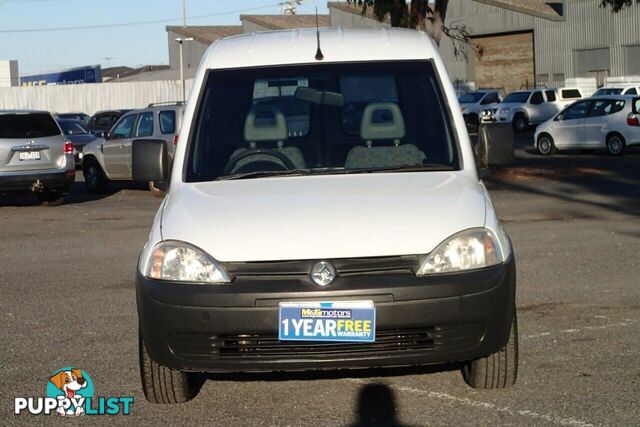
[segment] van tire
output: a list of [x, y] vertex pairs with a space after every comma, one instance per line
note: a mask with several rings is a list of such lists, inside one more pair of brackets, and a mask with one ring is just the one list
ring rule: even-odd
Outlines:
[[501, 389], [509, 387], [515, 384], [517, 378], [518, 368], [518, 340], [517, 317], [514, 306], [514, 310], [510, 332], [508, 340], [504, 347], [494, 354], [468, 362], [462, 369], [462, 374], [466, 383], [472, 387], [478, 389]]
[[527, 129], [529, 125], [528, 120], [525, 114], [521, 113], [517, 113], [514, 117], [512, 124], [514, 132], [523, 132]]
[[616, 133], [612, 133], [607, 137], [606, 144], [607, 149], [608, 153], [614, 156], [618, 156], [623, 154], [626, 148], [626, 143], [624, 139], [620, 134]]
[[205, 379], [203, 374], [184, 372], [163, 366], [157, 363], [151, 359], [146, 350], [142, 337], [140, 335], [139, 342], [139, 363], [142, 386], [145, 397], [149, 402], [157, 404], [169, 404], [184, 403], [194, 398], [198, 393]]
[[62, 204], [64, 200], [64, 197], [61, 192], [56, 192], [49, 190], [45, 190], [36, 194], [41, 205], [50, 207], [54, 206], [58, 206]]
[[102, 193], [107, 191], [109, 185], [109, 181], [99, 163], [92, 157], [83, 159], [83, 174], [86, 186], [89, 192], [94, 193]]

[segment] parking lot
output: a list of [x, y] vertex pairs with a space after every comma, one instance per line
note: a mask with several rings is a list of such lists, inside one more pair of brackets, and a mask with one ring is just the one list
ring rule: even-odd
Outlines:
[[0, 385], [4, 391], [0, 399], [3, 424], [42, 422], [29, 416], [13, 416], [13, 398], [21, 396], [43, 396], [49, 374], [62, 366], [77, 365], [91, 374], [98, 396], [134, 396], [133, 413], [126, 418], [91, 418], [91, 422], [151, 424], [162, 423], [190, 425], [204, 422], [232, 425], [332, 425], [381, 423], [387, 425], [473, 425], [477, 424], [540, 425], [635, 425], [639, 423], [640, 368], [637, 361], [640, 338], [640, 289], [638, 285], [640, 242], [640, 149], [632, 150], [621, 158], [588, 152], [542, 157], [529, 152], [531, 133], [517, 137], [516, 166], [494, 172], [486, 182], [503, 224], [513, 239], [518, 266], [518, 306], [520, 337], [520, 369], [518, 381], [512, 389], [479, 391], [467, 387], [455, 367], [444, 367], [288, 374], [210, 376], [196, 400], [175, 406], [155, 406], [146, 402], [141, 390], [138, 368], [137, 320], [133, 279], [137, 255], [146, 239], [160, 199], [152, 197], [144, 185], [120, 185], [113, 193], [97, 196], [88, 194], [80, 181], [62, 206], [46, 208], [27, 197], [0, 198], [0, 267], [1, 317]]

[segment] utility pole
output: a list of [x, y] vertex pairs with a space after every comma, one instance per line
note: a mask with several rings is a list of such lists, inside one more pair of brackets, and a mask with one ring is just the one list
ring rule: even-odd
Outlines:
[[186, 100], [186, 93], [184, 73], [183, 49], [183, 43], [186, 42], [193, 41], [193, 38], [176, 38], [175, 40], [179, 45], [180, 72], [180, 76], [182, 91], [182, 101], [185, 102]]
[[186, 0], [182, 0], [182, 9], [183, 23], [183, 27], [185, 27], [187, 26], [186, 15]]

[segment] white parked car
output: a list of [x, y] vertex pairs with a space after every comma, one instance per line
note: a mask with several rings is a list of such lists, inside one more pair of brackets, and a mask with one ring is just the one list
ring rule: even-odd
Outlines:
[[606, 148], [611, 155], [621, 155], [627, 146], [640, 145], [640, 96], [615, 96], [594, 97], [576, 102], [565, 109], [553, 118], [538, 127], [535, 134], [535, 148], [543, 155], [553, 154], [557, 149]]
[[582, 92], [577, 88], [544, 89], [524, 90], [509, 93], [499, 105], [492, 110], [488, 109], [483, 111], [484, 115], [483, 119], [490, 117], [493, 121], [501, 123], [512, 123], [515, 132], [519, 132], [524, 131], [529, 125], [536, 125], [545, 121], [554, 116], [567, 105], [574, 101], [583, 97]]
[[477, 130], [479, 123], [482, 110], [490, 108], [501, 102], [500, 92], [495, 90], [479, 90], [481, 91], [468, 92], [459, 96], [458, 100], [461, 106], [461, 110], [469, 131]]
[[[331, 28], [265, 32], [235, 36], [215, 42], [205, 54], [196, 75], [172, 169], [168, 193], [160, 207], [139, 260], [136, 277], [142, 382], [146, 398], [157, 403], [177, 403], [195, 396], [202, 372], [267, 371], [353, 368], [462, 362], [464, 379], [475, 388], [501, 388], [514, 384], [517, 374], [517, 329], [515, 299], [515, 264], [510, 240], [501, 226], [486, 189], [478, 177], [473, 152], [453, 86], [435, 44], [426, 34], [412, 30]], [[137, 180], [167, 180], [165, 143], [150, 140], [133, 142], [133, 173]]]
[[640, 85], [612, 85], [603, 87], [597, 90], [592, 96], [615, 95], [640, 95]]

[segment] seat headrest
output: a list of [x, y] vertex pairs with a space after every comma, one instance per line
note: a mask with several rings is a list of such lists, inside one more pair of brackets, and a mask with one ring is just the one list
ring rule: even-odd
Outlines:
[[257, 104], [252, 107], [246, 118], [244, 128], [244, 139], [249, 142], [270, 141], [283, 141], [287, 139], [288, 131], [285, 117], [282, 111], [274, 105], [266, 104]]
[[368, 141], [389, 139], [398, 140], [405, 136], [405, 127], [402, 114], [397, 104], [386, 102], [368, 104], [364, 110], [361, 121], [360, 134], [361, 138]]

